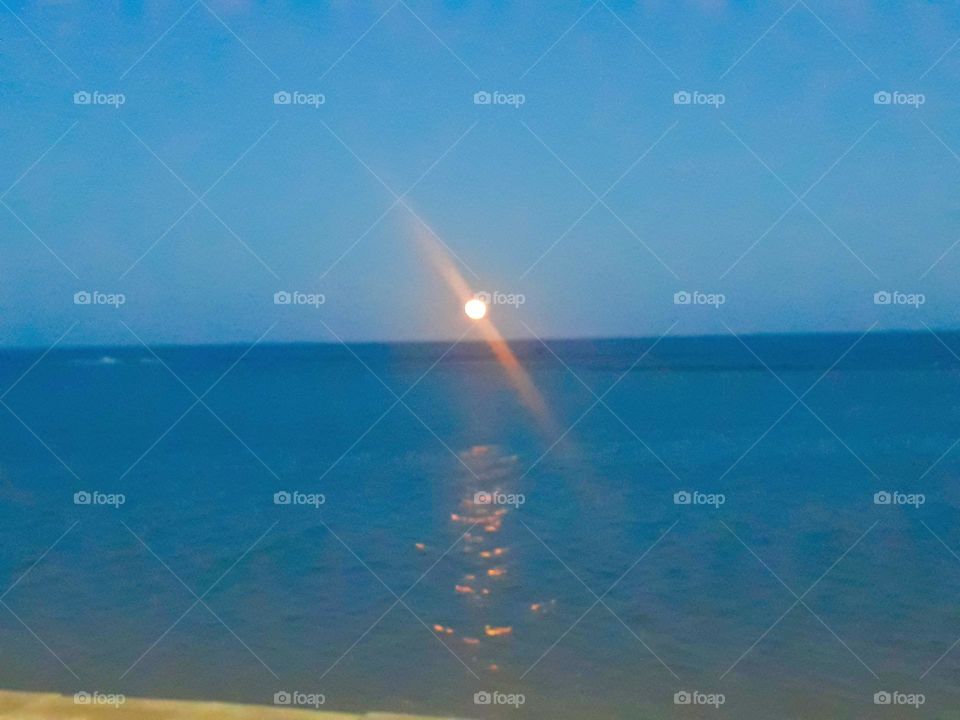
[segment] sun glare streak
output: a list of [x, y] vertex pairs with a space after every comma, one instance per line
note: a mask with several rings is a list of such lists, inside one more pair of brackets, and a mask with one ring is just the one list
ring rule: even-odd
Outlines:
[[509, 345], [489, 318], [478, 321], [481, 333], [497, 359], [520, 394], [522, 402], [538, 416], [543, 422], [549, 424], [552, 428], [554, 424], [543, 397], [524, 368]]
[[463, 305], [465, 312], [478, 327], [483, 338], [517, 390], [524, 405], [533, 412], [541, 423], [550, 429], [557, 428], [543, 397], [507, 342], [487, 314], [486, 304], [479, 300], [454, 263], [450, 255], [429, 229], [419, 222], [414, 229], [414, 234], [431, 264]]

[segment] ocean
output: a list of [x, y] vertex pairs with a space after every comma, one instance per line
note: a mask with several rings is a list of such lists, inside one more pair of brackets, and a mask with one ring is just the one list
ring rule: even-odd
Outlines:
[[0, 687], [19, 690], [103, 693], [272, 704], [276, 697], [335, 711], [387, 710], [469, 718], [960, 718], [960, 488], [960, 335], [870, 333], [855, 335], [716, 337], [514, 343], [518, 364], [543, 401], [538, 410], [484, 344], [451, 344], [75, 348], [0, 352]]

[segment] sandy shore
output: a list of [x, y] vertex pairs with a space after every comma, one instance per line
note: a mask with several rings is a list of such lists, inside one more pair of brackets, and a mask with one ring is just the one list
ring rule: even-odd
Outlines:
[[6, 720], [261, 720], [441, 720], [418, 716], [384, 713], [355, 714], [280, 708], [267, 706], [253, 706], [217, 703], [139, 699], [127, 698], [121, 705], [77, 704], [73, 697], [54, 694], [0, 691], [0, 719]]

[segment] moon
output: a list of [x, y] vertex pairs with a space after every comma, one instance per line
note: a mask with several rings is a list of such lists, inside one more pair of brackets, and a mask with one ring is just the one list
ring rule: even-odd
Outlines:
[[479, 320], [484, 318], [487, 312], [487, 306], [485, 302], [478, 298], [472, 298], [465, 303], [464, 308], [465, 315], [474, 320]]

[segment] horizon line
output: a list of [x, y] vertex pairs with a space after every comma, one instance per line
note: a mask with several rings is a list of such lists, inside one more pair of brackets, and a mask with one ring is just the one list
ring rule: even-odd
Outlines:
[[[778, 337], [795, 338], [837, 336], [852, 336], [865, 333], [871, 335], [918, 335], [955, 334], [960, 333], [960, 328], [930, 328], [918, 329], [892, 328], [888, 329], [819, 330], [805, 331], [759, 331], [704, 333], [677, 335], [625, 335], [546, 337], [509, 337], [504, 340], [509, 343], [526, 343], [613, 342], [686, 340], [701, 339]], [[486, 345], [484, 340], [458, 340], [454, 338], [433, 339], [365, 340], [292, 340], [260, 341], [256, 347], [301, 346], [414, 346], [456, 344], [461, 346]], [[48, 345], [16, 345], [0, 344], [0, 352], [23, 352], [28, 351], [55, 352], [59, 350], [135, 349], [144, 347], [143, 343], [133, 340], [123, 343], [58, 343], [54, 346]], [[171, 342], [150, 343], [149, 348], [215, 348], [246, 347], [252, 345], [256, 340], [229, 340], [225, 341], [175, 343]]]

